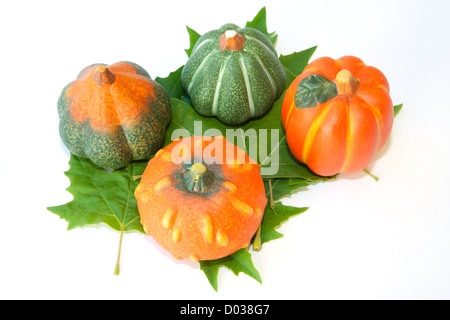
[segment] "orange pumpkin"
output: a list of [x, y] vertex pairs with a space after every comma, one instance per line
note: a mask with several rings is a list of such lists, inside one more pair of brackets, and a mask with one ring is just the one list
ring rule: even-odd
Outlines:
[[298, 160], [308, 165], [311, 170], [320, 175], [327, 176], [339, 173], [353, 173], [364, 169], [372, 159], [374, 155], [386, 142], [392, 129], [394, 114], [393, 106], [389, 93], [389, 85], [387, 79], [381, 71], [371, 66], [366, 66], [361, 59], [351, 56], [345, 56], [335, 60], [328, 57], [322, 57], [310, 63], [304, 70], [292, 83], [286, 92], [282, 106], [282, 120], [286, 133], [286, 137], [290, 150]]
[[260, 225], [267, 200], [259, 166], [245, 152], [221, 137], [194, 137], [176, 140], [160, 151], [150, 161], [135, 192], [142, 225], [147, 234], [178, 259], [188, 258], [195, 261], [219, 259], [247, 246]]

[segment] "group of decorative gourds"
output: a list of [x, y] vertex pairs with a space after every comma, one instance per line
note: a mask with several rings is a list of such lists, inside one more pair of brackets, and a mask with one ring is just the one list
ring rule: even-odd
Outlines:
[[[189, 258], [196, 261], [219, 259], [247, 246], [260, 225], [267, 201], [258, 163], [221, 136], [206, 140], [201, 137], [178, 139], [161, 149], [171, 117], [171, 102], [168, 94], [162, 86], [152, 80], [143, 68], [131, 62], [121, 62], [110, 65], [95, 64], [83, 69], [75, 80], [63, 89], [58, 102], [61, 138], [71, 153], [88, 159], [103, 168], [118, 169], [135, 160], [151, 159], [135, 192], [144, 231], [178, 259]], [[288, 88], [283, 99], [281, 117], [286, 133], [286, 138], [292, 154], [317, 174], [326, 176], [341, 173], [351, 173], [363, 170], [386, 141], [392, 128], [394, 113], [387, 80], [380, 70], [366, 65], [357, 57], [346, 56], [336, 60], [326, 57], [320, 58], [310, 63]], [[214, 116], [229, 125], [239, 125], [253, 118], [263, 116], [282, 94], [286, 79], [285, 71], [270, 40], [258, 30], [228, 24], [205, 34], [197, 41], [181, 75], [182, 86], [189, 96], [196, 111], [205, 116]], [[231, 152], [241, 156], [229, 161], [224, 156]], [[195, 147], [201, 150], [202, 158], [196, 158]], [[208, 149], [215, 150], [207, 157], [203, 151]], [[183, 161], [174, 161], [174, 155]]]

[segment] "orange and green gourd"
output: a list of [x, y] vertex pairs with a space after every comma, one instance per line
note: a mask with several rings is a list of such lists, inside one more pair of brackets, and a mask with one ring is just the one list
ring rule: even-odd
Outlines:
[[134, 160], [148, 159], [160, 148], [164, 140], [167, 127], [171, 119], [171, 105], [169, 95], [162, 86], [151, 80], [150, 76], [142, 67], [130, 62], [119, 62], [109, 66], [102, 64], [95, 64], [87, 67], [81, 71], [76, 80], [68, 84], [63, 90], [58, 101], [58, 111], [60, 120], [59, 129], [61, 138], [70, 152], [80, 157], [89, 159], [100, 167], [111, 169], [121, 168]]
[[340, 173], [353, 173], [365, 169], [373, 158], [375, 153], [385, 144], [389, 136], [393, 125], [394, 111], [389, 92], [389, 84], [384, 74], [375, 67], [368, 66], [359, 58], [352, 56], [345, 56], [335, 60], [328, 57], [322, 57], [310, 63], [288, 88], [283, 101], [281, 114], [288, 144], [291, 151], [298, 160], [308, 165], [311, 170], [320, 175], [328, 176]]
[[274, 101], [282, 94], [286, 79], [285, 71], [277, 56], [276, 50], [267, 36], [254, 28], [241, 28], [233, 24], [226, 24], [219, 29], [208, 32], [200, 37], [193, 48], [191, 55], [184, 68], [181, 75], [182, 86], [187, 92], [196, 111], [205, 116], [215, 116], [225, 123], [235, 125], [241, 124], [252, 118], [258, 117], [266, 113], [272, 106]]
[[138, 186], [135, 191], [141, 222], [146, 233], [177, 259], [187, 258], [195, 261], [218, 259], [227, 256], [248, 245], [260, 225], [267, 202], [263, 181], [261, 177], [259, 165], [255, 162], [242, 150], [219, 135], [215, 138], [193, 137], [176, 140], [160, 151], [149, 162]]

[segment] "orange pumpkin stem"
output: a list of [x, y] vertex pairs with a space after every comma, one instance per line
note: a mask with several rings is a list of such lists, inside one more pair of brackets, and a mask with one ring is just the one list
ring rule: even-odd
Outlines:
[[97, 85], [101, 86], [110, 85], [114, 83], [116, 77], [114, 73], [104, 65], [102, 65], [97, 67], [93, 75], [93, 80]]
[[223, 33], [220, 37], [219, 42], [219, 47], [221, 51], [227, 50], [238, 51], [242, 50], [243, 47], [245, 43], [244, 37], [240, 34], [238, 33], [234, 30], [227, 30], [227, 31]]
[[358, 79], [354, 77], [352, 73], [349, 71], [344, 69], [339, 72], [336, 76], [335, 82], [337, 89], [339, 95], [342, 95], [351, 98], [355, 95], [359, 87], [360, 83]]

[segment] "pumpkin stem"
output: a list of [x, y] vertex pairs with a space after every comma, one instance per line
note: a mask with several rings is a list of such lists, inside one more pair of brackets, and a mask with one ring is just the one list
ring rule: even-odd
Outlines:
[[227, 50], [238, 51], [242, 50], [243, 47], [245, 43], [244, 37], [242, 35], [238, 33], [234, 30], [227, 30], [220, 36], [219, 43], [219, 47], [221, 51]]
[[208, 170], [204, 164], [200, 163], [196, 163], [190, 166], [191, 167], [186, 166], [187, 170], [183, 175], [183, 179], [186, 187], [190, 192], [201, 192], [203, 193], [208, 192], [215, 178], [214, 174], [209, 170]]
[[96, 69], [93, 75], [93, 79], [96, 84], [100, 86], [109, 85], [113, 84], [116, 78], [115, 74], [109, 69], [105, 66], [101, 65], [96, 68]]
[[358, 79], [354, 77], [350, 71], [344, 69], [344, 70], [339, 71], [337, 75], [336, 76], [335, 82], [337, 89], [339, 95], [342, 95], [351, 98], [355, 95], [359, 87], [360, 83]]

